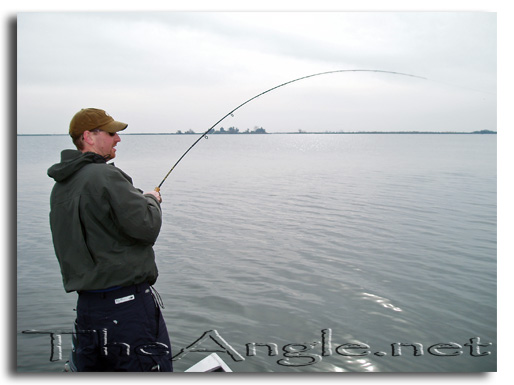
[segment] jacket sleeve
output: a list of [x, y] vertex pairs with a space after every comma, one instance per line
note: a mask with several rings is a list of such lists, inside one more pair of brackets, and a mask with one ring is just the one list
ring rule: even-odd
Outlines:
[[162, 214], [160, 205], [153, 195], [145, 195], [138, 189], [133, 186], [131, 179], [114, 166], [106, 175], [108, 179], [105, 184], [106, 188], [105, 192], [107, 196], [113, 218], [112, 219], [123, 233], [132, 238], [145, 243], [151, 244], [155, 243], [159, 234], [162, 223]]

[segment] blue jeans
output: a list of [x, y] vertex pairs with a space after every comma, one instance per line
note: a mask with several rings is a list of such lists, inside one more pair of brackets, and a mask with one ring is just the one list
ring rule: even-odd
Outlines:
[[167, 329], [157, 300], [148, 284], [141, 284], [105, 292], [80, 292], [77, 305], [77, 344], [75, 354], [77, 371], [126, 371], [135, 372], [158, 371], [173, 372], [171, 345]]

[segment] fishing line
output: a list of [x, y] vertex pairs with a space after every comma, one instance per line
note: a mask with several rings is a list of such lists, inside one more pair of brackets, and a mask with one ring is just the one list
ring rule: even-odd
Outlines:
[[159, 185], [154, 189], [159, 192], [161, 187], [171, 173], [179, 163], [192, 148], [203, 138], [220, 123], [229, 116], [233, 116], [233, 113], [251, 101], [265, 94], [283, 86], [305, 79], [321, 75], [345, 72], [367, 72], [384, 73], [396, 75], [405, 76], [426, 80], [428, 80], [427, 78], [415, 75], [405, 73], [383, 70], [361, 69], [351, 69], [347, 70], [337, 70], [318, 73], [305, 76], [295, 79], [289, 81], [278, 85], [260, 93], [247, 100], [229, 112], [215, 123], [207, 130], [189, 147], [168, 172]]

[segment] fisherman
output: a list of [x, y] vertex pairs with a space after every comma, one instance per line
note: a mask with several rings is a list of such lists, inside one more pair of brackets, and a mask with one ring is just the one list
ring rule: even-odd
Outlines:
[[116, 146], [121, 140], [118, 133], [126, 128], [127, 124], [116, 121], [102, 109], [88, 108], [77, 112], [70, 122], [69, 133], [77, 149], [68, 149], [61, 152], [61, 162], [49, 167], [48, 174], [56, 182], [51, 193], [50, 202], [50, 223], [55, 252], [60, 266], [65, 292], [78, 292], [77, 311], [77, 328], [76, 367], [78, 371], [172, 371], [171, 346], [167, 329], [160, 309], [161, 299], [152, 287], [158, 276], [153, 247], [161, 228], [162, 218], [160, 193], [155, 191], [145, 193], [133, 186], [131, 178], [121, 170], [106, 162], [113, 159], [116, 153]]

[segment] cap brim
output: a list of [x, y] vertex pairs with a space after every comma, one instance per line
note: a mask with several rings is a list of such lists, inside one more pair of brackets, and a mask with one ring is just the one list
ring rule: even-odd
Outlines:
[[128, 124], [116, 121], [113, 121], [101, 127], [98, 127], [102, 130], [111, 133], [115, 133], [119, 131], [121, 131], [127, 128]]

